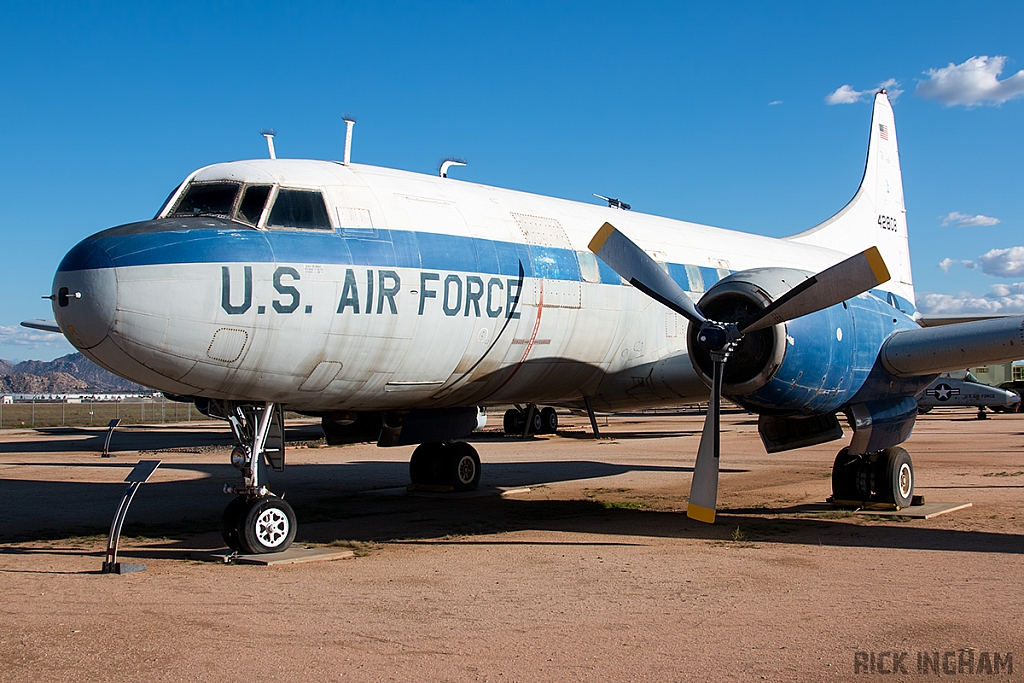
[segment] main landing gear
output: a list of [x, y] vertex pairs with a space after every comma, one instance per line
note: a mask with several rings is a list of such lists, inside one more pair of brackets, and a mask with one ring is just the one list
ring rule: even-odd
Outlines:
[[[534, 404], [530, 404], [525, 410], [517, 406], [508, 410], [504, 413], [503, 430], [506, 435], [513, 435], [525, 437], [528, 433], [539, 434], [556, 433], [558, 426], [558, 418], [555, 409], [549, 406], [539, 410]], [[529, 420], [529, 430], [525, 429]]]
[[839, 502], [879, 502], [893, 504], [901, 508], [910, 506], [913, 500], [914, 478], [912, 461], [907, 451], [898, 445], [878, 452], [864, 455], [851, 455], [846, 447], [840, 451], [835, 460], [832, 473], [833, 500]]
[[480, 459], [475, 449], [469, 443], [457, 442], [438, 442], [421, 444], [414, 450], [410, 462], [410, 477], [413, 484], [419, 485], [450, 486], [456, 491], [468, 491], [476, 489], [480, 481], [481, 469]]
[[296, 520], [294, 511], [288, 503], [271, 493], [262, 482], [265, 472], [264, 457], [277, 469], [283, 469], [284, 444], [283, 433], [283, 419], [280, 406], [268, 401], [265, 405], [237, 405], [227, 416], [237, 443], [231, 453], [231, 463], [243, 473], [244, 484], [238, 487], [226, 485], [225, 492], [237, 494], [222, 513], [221, 527], [222, 537], [230, 549], [250, 554], [260, 554], [285, 551], [292, 543], [296, 533]]

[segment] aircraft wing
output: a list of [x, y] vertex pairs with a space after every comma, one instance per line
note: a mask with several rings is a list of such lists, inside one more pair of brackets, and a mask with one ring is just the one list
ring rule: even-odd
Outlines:
[[934, 327], [960, 323], [999, 319], [1009, 317], [1016, 317], [1020, 314], [1012, 315], [972, 314], [920, 314], [914, 318], [922, 327]]
[[943, 326], [904, 330], [894, 333], [882, 346], [879, 357], [886, 370], [898, 377], [909, 377], [941, 373], [988, 363], [1007, 362], [1024, 358], [1024, 317], [1017, 316], [967, 322], [954, 323]]
[[57, 333], [61, 333], [61, 330], [54, 320], [33, 319], [21, 322], [21, 326], [28, 328]]

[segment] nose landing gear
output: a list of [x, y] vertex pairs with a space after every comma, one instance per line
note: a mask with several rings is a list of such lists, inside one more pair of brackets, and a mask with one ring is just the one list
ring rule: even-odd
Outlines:
[[265, 478], [264, 458], [279, 472], [284, 465], [283, 413], [280, 406], [271, 401], [262, 406], [236, 406], [226, 415], [237, 443], [231, 454], [231, 463], [243, 472], [244, 485], [238, 487], [227, 485], [224, 492], [237, 494], [223, 512], [221, 522], [222, 537], [230, 549], [250, 554], [261, 554], [284, 551], [291, 545], [295, 537], [297, 524], [294, 510], [284, 499], [272, 494], [261, 480]]

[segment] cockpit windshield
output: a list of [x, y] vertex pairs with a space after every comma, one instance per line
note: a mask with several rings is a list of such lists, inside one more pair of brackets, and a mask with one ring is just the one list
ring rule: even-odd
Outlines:
[[171, 215], [176, 216], [214, 215], [230, 218], [240, 187], [239, 183], [203, 183], [193, 184], [189, 186]]

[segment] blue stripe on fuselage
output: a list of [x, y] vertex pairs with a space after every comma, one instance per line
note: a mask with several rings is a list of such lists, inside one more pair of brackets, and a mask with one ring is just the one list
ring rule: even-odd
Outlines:
[[[479, 273], [516, 277], [522, 266], [525, 276], [557, 280], [582, 281], [579, 263], [574, 250], [463, 236], [399, 230], [377, 229], [375, 236], [342, 235], [342, 231], [269, 231], [241, 228], [140, 232], [109, 235], [102, 233], [87, 238], [70, 250], [57, 268], [60, 272], [135, 266], [208, 263], [292, 263], [405, 268]], [[621, 278], [599, 258], [600, 284], [621, 284]], [[668, 264], [669, 273], [683, 289], [690, 291], [683, 264]], [[717, 279], [717, 271], [706, 269], [707, 288]], [[899, 297], [900, 308], [909, 313], [914, 311], [911, 303]], [[889, 293], [873, 289], [873, 293], [884, 301]]]
[[[580, 281], [581, 276], [575, 252], [567, 249], [443, 234], [379, 229], [375, 238], [341, 236], [340, 231], [322, 232], [235, 230], [197, 230], [92, 236], [68, 252], [58, 268], [60, 272], [133, 266], [208, 263], [309, 263], [356, 266], [399, 267], [518, 276], [521, 263], [527, 277]], [[620, 283], [618, 276], [606, 266], [601, 269], [602, 281]]]

